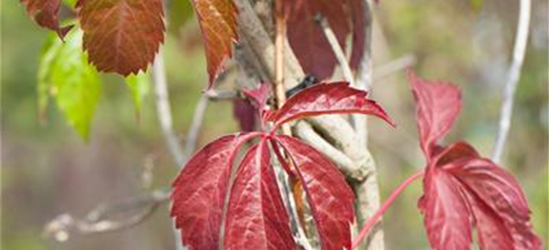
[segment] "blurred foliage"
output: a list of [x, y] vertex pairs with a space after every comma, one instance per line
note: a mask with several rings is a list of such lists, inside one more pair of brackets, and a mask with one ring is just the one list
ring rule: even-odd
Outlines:
[[126, 83], [130, 90], [132, 98], [136, 111], [136, 117], [139, 119], [142, 107], [145, 97], [149, 94], [151, 85], [150, 78], [149, 74], [141, 72], [137, 75], [131, 75], [126, 78]]
[[[172, 250], [173, 242], [167, 206], [163, 206], [145, 223], [131, 230], [87, 237], [74, 237], [62, 244], [41, 238], [42, 226], [57, 214], [67, 212], [82, 216], [91, 208], [102, 202], [115, 200], [146, 191], [140, 180], [147, 164], [152, 164], [153, 188], [169, 186], [176, 172], [161, 136], [152, 96], [144, 80], [150, 75], [142, 75], [129, 80], [118, 76], [99, 74], [102, 90], [89, 131], [89, 142], [82, 141], [73, 129], [65, 125], [65, 115], [48, 106], [48, 122], [45, 126], [40, 123], [37, 89], [40, 62], [45, 43], [51, 42], [50, 33], [38, 27], [26, 17], [23, 6], [17, 1], [3, 1], [1, 5], [2, 31], [2, 71], [2, 114], [2, 248], [12, 250], [95, 250], [99, 249], [136, 250], [141, 249]], [[411, 0], [407, 1], [383, 1], [374, 8], [379, 26], [374, 32], [374, 65], [380, 65], [408, 53], [415, 55], [418, 63], [413, 67], [426, 79], [448, 79], [463, 89], [464, 106], [459, 120], [448, 141], [463, 139], [471, 142], [484, 155], [490, 155], [495, 136], [503, 81], [512, 46], [516, 19], [516, 0], [481, 0], [453, 1]], [[513, 122], [504, 164], [524, 186], [532, 209], [535, 229], [547, 243], [549, 218], [548, 152], [548, 97], [547, 2], [534, 0], [532, 34], [518, 90]], [[371, 118], [370, 147], [377, 162], [383, 199], [403, 180], [423, 166], [417, 135], [411, 94], [402, 71], [390, 77], [375, 80], [373, 95], [400, 125], [396, 131]], [[207, 81], [205, 62], [199, 29], [188, 0], [173, 0], [169, 13], [169, 32], [164, 47], [174, 125], [184, 142], [198, 98]], [[384, 218], [385, 234], [388, 249], [429, 249], [416, 202], [422, 191], [420, 182], [412, 185], [388, 212]], [[233, 120], [231, 103], [215, 102], [210, 105], [199, 138], [200, 146], [223, 133], [234, 132], [237, 128]], [[141, 110], [137, 123], [135, 110]], [[70, 7], [75, 0], [65, 0]]]
[[75, 28], [65, 37], [64, 41], [58, 38], [56, 34], [50, 34], [45, 46], [40, 63], [38, 74], [38, 89], [39, 107], [42, 118], [47, 120], [45, 112], [47, 108], [49, 96], [55, 98], [58, 108], [64, 112], [67, 120], [80, 134], [84, 139], [88, 140], [88, 130], [98, 102], [101, 90], [101, 85], [99, 74], [95, 68], [88, 63], [87, 57], [82, 48], [82, 44], [83, 32], [79, 29]]

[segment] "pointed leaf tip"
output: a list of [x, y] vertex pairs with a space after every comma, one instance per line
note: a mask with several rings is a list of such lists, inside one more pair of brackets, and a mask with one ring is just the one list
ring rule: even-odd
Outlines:
[[413, 71], [408, 70], [408, 80], [413, 92], [416, 105], [416, 111], [418, 126], [422, 148], [428, 158], [433, 152], [433, 148], [437, 143], [441, 139], [449, 132], [456, 120], [461, 109], [461, 93], [458, 88], [448, 83], [437, 81], [429, 81], [418, 78]]
[[223, 63], [228, 59], [232, 57], [232, 47], [234, 43], [238, 43], [237, 24], [237, 9], [233, 1], [221, 0], [192, 0], [194, 9], [197, 15], [202, 34], [206, 54], [207, 66], [207, 70], [209, 78], [209, 83], [207, 89], [210, 89], [218, 75], [223, 71]]

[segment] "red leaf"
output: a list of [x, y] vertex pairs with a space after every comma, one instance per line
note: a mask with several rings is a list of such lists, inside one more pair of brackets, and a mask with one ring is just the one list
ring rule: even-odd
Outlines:
[[467, 158], [477, 158], [481, 156], [478, 153], [472, 146], [465, 142], [458, 142], [450, 145], [444, 148], [441, 148], [437, 153], [435, 158], [434, 156], [433, 164], [438, 166], [442, 166], [460, 159]]
[[237, 15], [237, 10], [232, 0], [192, 0], [194, 8], [197, 14], [202, 33], [203, 40], [205, 45], [206, 57], [208, 65], [209, 84], [208, 87], [209, 89], [220, 72], [221, 72], [224, 61], [232, 56], [232, 44], [238, 42], [238, 37], [236, 29], [237, 25], [236, 17]]
[[[541, 249], [541, 240], [533, 233], [530, 221], [530, 213], [526, 198], [519, 184], [514, 177], [489, 160], [480, 158], [471, 158], [466, 160], [455, 162], [451, 166], [445, 167], [445, 170], [455, 176], [465, 187], [469, 194], [470, 203], [474, 210], [474, 215], [477, 222], [476, 224], [482, 249], [486, 250], [507, 249], [522, 250]], [[512, 242], [502, 247], [506, 241]]]
[[244, 100], [240, 99], [236, 99], [233, 103], [233, 114], [239, 123], [241, 131], [246, 132], [250, 132], [255, 130], [256, 120], [256, 109], [248, 102]]
[[63, 38], [66, 34], [72, 27], [72, 26], [59, 27], [59, 15], [61, 0], [20, 0], [26, 7], [28, 15], [30, 16], [41, 26], [57, 32], [60, 38]]
[[424, 180], [424, 195], [419, 202], [419, 207], [424, 215], [424, 222], [428, 237], [432, 247], [436, 250], [461, 250], [470, 249], [472, 241], [472, 236], [471, 213], [462, 191], [457, 180], [449, 174], [438, 169], [429, 169]]
[[266, 106], [267, 100], [269, 96], [269, 92], [271, 88], [272, 85], [268, 83], [261, 83], [259, 87], [255, 89], [249, 90], [243, 89], [242, 91], [250, 100], [253, 106], [258, 110], [262, 117], [267, 107]]
[[310, 146], [292, 137], [282, 135], [278, 135], [273, 138], [284, 148], [295, 165], [296, 173], [304, 187], [316, 226], [320, 237], [321, 245], [323, 250], [339, 250], [343, 248], [350, 249], [351, 245], [351, 238], [350, 225], [353, 221], [354, 217], [354, 210], [353, 208], [354, 196], [352, 191], [347, 184], [344, 177], [334, 165], [320, 153]]
[[339, 82], [335, 83], [322, 83], [308, 88], [299, 92], [293, 96], [284, 104], [282, 108], [268, 116], [266, 119], [275, 123], [275, 129], [284, 123], [297, 119], [309, 116], [313, 116], [325, 114], [347, 114], [356, 113], [374, 115], [384, 120], [394, 126], [394, 123], [380, 106], [374, 101], [366, 98], [367, 93], [363, 91], [349, 87], [349, 84], [345, 82]]
[[[305, 0], [284, 0], [285, 9], [288, 10], [287, 17], [287, 29], [289, 42], [301, 65], [305, 71], [319, 79], [325, 79], [331, 76], [337, 62], [332, 49], [322, 30], [315, 20], [317, 13], [326, 18], [331, 28], [336, 36], [340, 46], [345, 47], [346, 38], [353, 29], [355, 33], [353, 41], [353, 57], [351, 65], [354, 69], [358, 64], [363, 53], [363, 39], [361, 43], [360, 36], [364, 37], [363, 26], [351, 28], [352, 21], [357, 25], [364, 25], [361, 22], [361, 16], [357, 15], [358, 11], [363, 12], [362, 8], [358, 10], [354, 9], [358, 0], [351, 0], [339, 1], [335, 5], [333, 0], [319, 0], [315, 1]], [[353, 20], [348, 20], [351, 15]], [[350, 4], [350, 1], [355, 3]]]
[[219, 249], [219, 238], [224, 202], [228, 186], [230, 172], [234, 158], [242, 144], [253, 137], [259, 135], [256, 133], [224, 136], [212, 142], [203, 148], [192, 157], [185, 166], [175, 181], [173, 185], [171, 216], [175, 218], [176, 228], [181, 229], [182, 238], [184, 243], [192, 249], [199, 250], [215, 250]]
[[350, 62], [350, 67], [353, 69], [357, 69], [364, 55], [365, 42], [367, 36], [365, 28], [366, 22], [366, 18], [372, 18], [370, 17], [366, 17], [366, 14], [363, 0], [349, 0], [349, 7], [353, 26], [352, 43], [352, 50]]
[[447, 84], [447, 83], [435, 81], [431, 82], [420, 79], [412, 71], [408, 71], [408, 80], [412, 88], [416, 102], [418, 124], [422, 148], [428, 158], [434, 153], [432, 148], [436, 145], [438, 140], [443, 138], [451, 128], [455, 121], [461, 109], [461, 94], [458, 88]]
[[474, 148], [465, 142], [455, 143], [445, 148], [437, 145], [437, 141], [446, 135], [452, 126], [461, 108], [461, 94], [457, 88], [440, 83], [429, 84], [425, 81], [419, 79], [410, 71], [409, 78], [417, 104], [417, 116], [421, 142], [428, 164], [424, 181], [424, 196], [420, 199], [419, 207], [425, 216], [424, 220], [431, 246], [438, 250], [454, 249], [461, 250], [471, 249], [471, 230], [475, 224], [481, 250], [534, 250], [541, 249], [541, 241], [532, 230], [527, 201], [517, 181], [509, 174], [489, 160], [481, 158]]
[[160, 45], [164, 40], [164, 33], [165, 29], [163, 17], [163, 8], [161, 0], [77, 0], [77, 11], [84, 34], [84, 49], [88, 52], [90, 62], [95, 65], [99, 71], [114, 72], [127, 76], [131, 73], [137, 74], [140, 70], [144, 70], [152, 63]]
[[265, 139], [259, 145], [251, 148], [244, 157], [238, 170], [232, 190], [227, 212], [226, 227], [224, 246], [225, 249], [237, 250], [258, 249], [269, 249], [292, 250], [297, 249], [293, 238], [289, 224], [289, 218], [282, 200], [276, 178], [272, 169], [269, 148]]

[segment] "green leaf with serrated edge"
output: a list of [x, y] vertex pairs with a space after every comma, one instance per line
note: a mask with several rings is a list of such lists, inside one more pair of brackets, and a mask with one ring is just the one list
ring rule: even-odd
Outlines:
[[133, 74], [127, 77], [126, 77], [125, 81], [130, 90], [132, 99], [135, 107], [137, 119], [139, 120], [141, 110], [143, 101], [150, 91], [150, 78], [149, 74], [142, 72], [134, 76]]
[[82, 30], [75, 30], [66, 36], [65, 43], [53, 36], [49, 36], [40, 64], [38, 80], [39, 108], [44, 111], [47, 108], [48, 96], [52, 97], [56, 100], [57, 108], [64, 112], [67, 122], [86, 140], [88, 139], [89, 129], [94, 111], [97, 106], [101, 90], [101, 84], [99, 75], [95, 69], [88, 64], [87, 56], [82, 50]]

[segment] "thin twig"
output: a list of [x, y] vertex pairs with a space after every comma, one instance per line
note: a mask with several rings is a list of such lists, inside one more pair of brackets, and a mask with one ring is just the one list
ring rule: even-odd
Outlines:
[[[171, 110], [168, 92], [166, 71], [164, 64], [163, 50], [161, 48], [155, 59], [152, 69], [153, 81], [156, 97], [157, 114], [161, 127], [164, 139], [169, 150], [175, 162], [176, 169], [181, 169], [186, 160], [183, 152], [179, 143], [179, 140], [176, 133], [173, 129]], [[177, 229], [173, 226], [172, 230], [175, 240], [175, 250], [182, 250], [186, 249], [181, 242], [181, 235]]]
[[152, 68], [153, 81], [156, 98], [157, 113], [164, 139], [169, 150], [178, 168], [181, 168], [185, 162], [185, 158], [176, 133], [173, 129], [172, 121], [171, 108], [169, 101], [166, 73], [164, 63], [164, 59], [162, 55], [162, 49], [156, 58]]
[[203, 122], [206, 111], [208, 105], [209, 99], [206, 95], [202, 95], [199, 100], [195, 109], [190, 129], [187, 133], [186, 141], [185, 146], [185, 150], [183, 154], [183, 161], [185, 162], [191, 157], [194, 152], [196, 148], [198, 136], [201, 127]]
[[500, 163], [505, 146], [511, 123], [514, 98], [520, 76], [520, 72], [523, 64], [528, 39], [531, 7], [531, 0], [520, 0], [519, 15], [512, 60], [509, 70], [508, 76], [504, 91], [504, 95], [500, 113], [499, 128], [492, 157], [492, 160], [497, 163]]
[[[43, 233], [44, 237], [52, 237], [58, 241], [63, 242], [69, 240], [71, 232], [85, 235], [112, 232], [130, 228], [143, 222], [162, 204], [169, 200], [169, 192], [165, 190], [155, 190], [153, 192], [139, 196], [126, 199], [113, 203], [100, 205], [88, 213], [85, 219], [78, 219], [69, 214], [63, 214], [58, 216], [45, 226]], [[113, 215], [130, 214], [132, 215], [120, 220], [109, 219]]]
[[388, 76], [396, 72], [401, 71], [414, 65], [417, 61], [416, 57], [412, 54], [406, 54], [404, 55], [380, 66], [376, 66], [373, 71], [373, 79], [377, 80]]
[[240, 98], [240, 95], [238, 91], [230, 90], [217, 90], [212, 89], [205, 91], [203, 95], [207, 97], [209, 100], [214, 101], [234, 100]]
[[343, 73], [345, 80], [350, 83], [351, 86], [356, 87], [353, 74], [344, 52], [338, 41], [336, 36], [330, 26], [326, 18], [319, 14], [315, 15], [315, 20], [322, 29], [324, 34], [328, 41]]

